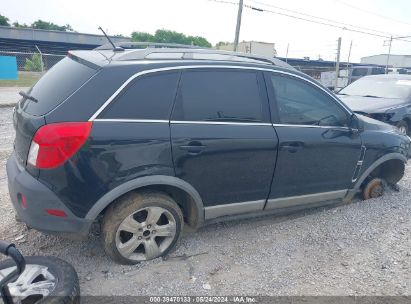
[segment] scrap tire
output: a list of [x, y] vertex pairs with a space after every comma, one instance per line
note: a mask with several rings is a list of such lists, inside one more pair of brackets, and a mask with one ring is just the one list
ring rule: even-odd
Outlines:
[[[49, 272], [53, 275], [56, 280], [56, 284], [52, 292], [48, 296], [38, 299], [31, 299], [30, 297], [22, 300], [21, 303], [40, 304], [80, 304], [80, 288], [77, 274], [73, 266], [63, 260], [53, 257], [33, 256], [31, 257], [25, 257], [26, 265], [37, 265], [46, 266]], [[0, 262], [0, 270], [12, 267], [15, 267], [15, 262], [9, 259]]]

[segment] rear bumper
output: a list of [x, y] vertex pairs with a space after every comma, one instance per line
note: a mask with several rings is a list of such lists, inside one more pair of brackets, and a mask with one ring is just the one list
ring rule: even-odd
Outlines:
[[[91, 227], [92, 221], [75, 216], [53, 192], [22, 168], [18, 166], [14, 152], [7, 161], [8, 186], [10, 196], [13, 206], [21, 220], [31, 227], [37, 230], [50, 233], [55, 233], [64, 234], [70, 237], [86, 237]], [[47, 209], [59, 210], [64, 211], [67, 217], [60, 217], [51, 215], [46, 212]], [[21, 201], [21, 195], [25, 195], [27, 203], [25, 208]]]

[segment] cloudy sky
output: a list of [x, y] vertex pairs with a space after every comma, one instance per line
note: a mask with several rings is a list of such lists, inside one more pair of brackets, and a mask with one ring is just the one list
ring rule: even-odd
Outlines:
[[[313, 59], [320, 57], [326, 60], [334, 60], [336, 51], [338, 37], [342, 37], [342, 60], [347, 60], [350, 42], [353, 42], [351, 61], [358, 61], [364, 56], [388, 52], [388, 47], [383, 45], [386, 38], [358, 33], [330, 26], [317, 24], [283, 15], [313, 20], [313, 16], [323, 18], [314, 20], [384, 36], [411, 36], [411, 0], [252, 0], [244, 0], [245, 7], [243, 13], [240, 40], [250, 40], [274, 42], [279, 56], [285, 56], [287, 47], [289, 43], [289, 57], [301, 58], [307, 56]], [[45, 0], [40, 1], [24, 0], [1, 0], [0, 13], [7, 16], [12, 22], [31, 23], [39, 18], [62, 25], [69, 24], [78, 32], [97, 33], [99, 25], [108, 30], [109, 34], [118, 34], [129, 35], [133, 31], [140, 31], [154, 33], [156, 29], [170, 29], [190, 35], [201, 35], [214, 44], [220, 41], [233, 41], [234, 37], [238, 0], [120, 0], [116, 1], [88, 0], [71, 0], [67, 1]], [[392, 48], [392, 54], [411, 54], [411, 37], [409, 42], [394, 40]], [[248, 5], [265, 11], [252, 10]]]

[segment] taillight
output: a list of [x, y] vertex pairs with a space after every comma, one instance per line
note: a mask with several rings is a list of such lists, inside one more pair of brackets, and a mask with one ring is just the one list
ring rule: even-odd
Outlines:
[[55, 123], [42, 126], [36, 133], [31, 144], [28, 157], [28, 163], [40, 169], [54, 168], [61, 165], [80, 149], [80, 148], [86, 141], [90, 133], [92, 126], [92, 122], [66, 122], [62, 123]]

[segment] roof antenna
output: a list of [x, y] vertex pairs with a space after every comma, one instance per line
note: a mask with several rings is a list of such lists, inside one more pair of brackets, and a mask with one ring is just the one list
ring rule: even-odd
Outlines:
[[100, 25], [98, 29], [101, 30], [104, 35], [112, 46], [113, 47], [113, 51], [124, 51], [124, 49], [120, 47], [115, 46], [115, 44], [113, 42], [105, 32], [102, 28]]

